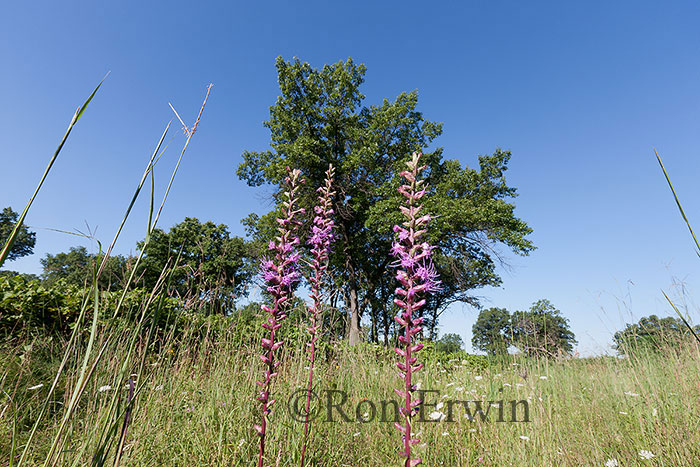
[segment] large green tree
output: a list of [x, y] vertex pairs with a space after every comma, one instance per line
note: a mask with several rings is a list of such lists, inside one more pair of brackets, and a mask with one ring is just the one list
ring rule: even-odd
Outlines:
[[494, 307], [481, 310], [477, 319], [472, 328], [472, 344], [475, 348], [485, 352], [491, 355], [506, 355], [511, 342], [511, 316], [507, 309]]
[[516, 311], [511, 318], [512, 343], [522, 352], [530, 356], [536, 356], [555, 357], [570, 354], [573, 349], [573, 345], [577, 343], [574, 334], [569, 327], [568, 321], [554, 305], [549, 300], [543, 299], [534, 303], [528, 311]]
[[[619, 353], [628, 355], [642, 351], [652, 352], [659, 351], [674, 347], [679, 348], [682, 342], [686, 342], [693, 339], [691, 332], [681, 319], [673, 317], [660, 318], [654, 314], [649, 316], [641, 318], [638, 323], [627, 324], [624, 329], [615, 333], [614, 338], [614, 347]], [[695, 333], [700, 335], [700, 326], [694, 326]]]
[[[28, 229], [26, 225], [22, 225], [11, 249], [7, 257], [7, 261], [12, 261], [24, 256], [32, 254], [36, 239], [36, 234]], [[0, 214], [0, 251], [10, 236], [18, 219], [18, 213], [14, 212], [10, 207], [5, 207]]]
[[[139, 285], [151, 288], [155, 286], [161, 274], [172, 266], [174, 268], [170, 281], [171, 290], [188, 304], [199, 308], [204, 307], [206, 312], [225, 313], [232, 311], [235, 298], [244, 293], [253, 273], [248, 260], [248, 246], [242, 238], [230, 235], [227, 226], [209, 221], [202, 223], [196, 218], [187, 218], [166, 232], [160, 229], [154, 229], [151, 240], [146, 249], [141, 268]], [[139, 248], [143, 248], [143, 242], [139, 242]]]
[[[69, 284], [81, 287], [92, 284], [92, 275], [95, 268], [101, 264], [102, 257], [89, 253], [84, 246], [70, 248], [68, 252], [62, 252], [54, 255], [48, 254], [40, 261], [43, 268], [42, 278], [48, 285], [52, 285], [61, 280]], [[99, 280], [99, 286], [102, 290], [117, 289], [122, 288], [127, 276], [128, 264], [127, 258], [119, 255], [109, 257]]]
[[[384, 99], [379, 105], [364, 106], [361, 89], [366, 69], [350, 59], [317, 69], [296, 59], [290, 62], [278, 58], [276, 63], [281, 94], [270, 108], [270, 119], [264, 123], [271, 133], [271, 149], [259, 152], [245, 151], [237, 174], [251, 186], [269, 184], [277, 189], [273, 199], [279, 207], [279, 191], [287, 166], [300, 169], [308, 181], [299, 194], [309, 214], [316, 197], [315, 188], [320, 186], [329, 163], [336, 167], [335, 203], [337, 239], [331, 261], [336, 285], [335, 296], [347, 321], [347, 333], [351, 345], [359, 341], [361, 317], [368, 312], [370, 318], [370, 339], [377, 340], [381, 332], [387, 341], [393, 327], [392, 292], [395, 286], [389, 252], [393, 236], [391, 227], [402, 220], [398, 209], [401, 199], [396, 190], [400, 182], [399, 173], [413, 151], [424, 151], [427, 181], [432, 188], [432, 196], [426, 198], [426, 211], [437, 216], [430, 226], [430, 241], [439, 247], [436, 260], [444, 285], [442, 293], [435, 296], [424, 310], [433, 335], [439, 314], [451, 303], [457, 301], [478, 304], [472, 293], [474, 288], [501, 283], [495, 269], [500, 246], [524, 256], [534, 247], [527, 237], [532, 229], [514, 215], [514, 206], [509, 201], [516, 191], [506, 184], [505, 173], [511, 153], [499, 150], [492, 155], [479, 157], [479, 168], [463, 167], [457, 160], [444, 160], [442, 148], [425, 152], [432, 141], [442, 133], [442, 125], [425, 119], [417, 109], [418, 92], [401, 93], [395, 100]], [[274, 235], [275, 210], [261, 217], [253, 215], [246, 220], [249, 230], [260, 243]]]
[[447, 333], [437, 340], [434, 347], [436, 351], [448, 353], [455, 353], [460, 351], [463, 347], [464, 343], [460, 335], [455, 333]]

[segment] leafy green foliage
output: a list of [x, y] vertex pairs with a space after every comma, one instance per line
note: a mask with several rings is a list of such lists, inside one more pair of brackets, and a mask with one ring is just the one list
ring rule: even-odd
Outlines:
[[448, 333], [443, 336], [435, 343], [435, 347], [436, 351], [448, 353], [455, 353], [460, 351], [463, 347], [464, 343], [460, 335], [453, 333]]
[[[621, 354], [629, 355], [638, 352], [653, 352], [664, 351], [671, 348], [680, 348], [682, 342], [692, 339], [691, 332], [681, 319], [672, 317], [660, 318], [655, 315], [641, 318], [638, 323], [628, 324], [624, 329], [615, 333], [614, 338], [614, 348]], [[694, 326], [696, 333], [700, 333], [700, 326]]]
[[459, 366], [470, 368], [477, 370], [482, 370], [489, 367], [489, 361], [487, 356], [470, 354], [465, 351], [460, 349], [452, 352], [445, 351], [445, 349], [438, 346], [436, 342], [425, 342], [425, 345], [421, 352], [421, 361], [428, 367], [449, 370], [453, 369]]
[[472, 328], [472, 344], [475, 348], [485, 352], [491, 355], [506, 355], [511, 342], [510, 333], [511, 315], [505, 308], [498, 308], [494, 307], [481, 310], [477, 319]]
[[[84, 246], [71, 247], [67, 253], [62, 252], [55, 255], [47, 254], [45, 258], [41, 259], [43, 270], [42, 278], [49, 286], [61, 280], [68, 284], [80, 287], [90, 285], [93, 269], [101, 264], [102, 258], [88, 252]], [[128, 273], [128, 261], [125, 257], [117, 255], [109, 257], [98, 283], [101, 290], [106, 290], [122, 288]]]
[[553, 357], [568, 354], [573, 350], [573, 346], [576, 342], [573, 332], [569, 329], [568, 320], [562, 316], [560, 311], [553, 306], [548, 300], [542, 299], [534, 303], [528, 311], [516, 311], [511, 318], [511, 326], [513, 339], [512, 343], [524, 353], [530, 356], [538, 356]]
[[[92, 290], [60, 280], [50, 283], [29, 280], [21, 275], [0, 277], [0, 334], [18, 337], [30, 334], [67, 335], [74, 326], [82, 307], [91, 308], [93, 303]], [[153, 304], [145, 320], [147, 326], [155, 325], [157, 329], [164, 329], [172, 325], [184, 327], [188, 318], [181, 313], [183, 306], [179, 300], [165, 296], [159, 309]], [[129, 327], [138, 317], [152, 292], [142, 289], [135, 289], [127, 292], [125, 296], [120, 319], [112, 324]], [[123, 291], [104, 291], [99, 295], [100, 322], [105, 323], [110, 320]], [[83, 321], [84, 332], [89, 332], [89, 320]]]
[[[316, 196], [315, 188], [321, 185], [329, 162], [336, 167], [336, 198], [334, 207], [338, 234], [331, 263], [337, 290], [344, 303], [340, 310], [348, 317], [350, 342], [358, 342], [360, 317], [368, 312], [371, 322], [370, 340], [377, 341], [382, 333], [386, 342], [391, 332], [394, 307], [391, 301], [394, 283], [389, 252], [393, 236], [390, 228], [402, 221], [398, 207], [403, 199], [397, 191], [400, 181], [399, 173], [413, 151], [424, 151], [442, 132], [442, 125], [425, 119], [417, 109], [418, 92], [401, 93], [393, 102], [385, 98], [380, 105], [362, 106], [364, 97], [360, 91], [366, 69], [350, 59], [317, 69], [296, 59], [290, 63], [278, 58], [276, 63], [281, 94], [270, 110], [270, 119], [264, 123], [271, 133], [271, 150], [256, 152], [245, 151], [237, 174], [251, 186], [270, 184], [279, 189], [287, 166], [300, 169], [307, 181], [300, 193], [301, 202], [309, 214]], [[434, 194], [425, 199], [425, 210], [437, 216], [431, 223], [429, 243], [439, 246], [435, 261], [443, 283], [443, 291], [431, 298], [425, 309], [425, 318], [433, 334], [440, 313], [453, 302], [479, 303], [471, 292], [475, 288], [501, 283], [495, 268], [499, 245], [524, 256], [534, 248], [527, 236], [532, 231], [525, 222], [515, 217], [513, 204], [508, 201], [516, 195], [516, 190], [506, 184], [505, 173], [511, 153], [499, 150], [489, 156], [479, 156], [479, 169], [464, 167], [456, 160], [443, 160], [442, 148], [422, 156], [427, 181]], [[259, 248], [272, 238], [280, 201], [278, 193], [274, 195], [275, 210], [263, 216], [252, 215], [244, 221]]]
[[[154, 229], [142, 263], [140, 286], [150, 289], [154, 287], [163, 270], [178, 263], [171, 280], [171, 288], [175, 295], [183, 299], [187, 307], [204, 307], [211, 313], [227, 313], [233, 309], [234, 299], [245, 292], [247, 286], [255, 270], [253, 265], [247, 260], [249, 248], [243, 238], [230, 236], [227, 225], [222, 224], [218, 225], [210, 221], [201, 224], [197, 218], [188, 218], [173, 227], [167, 233], [160, 229]], [[138, 248], [142, 248], [144, 243], [140, 242]]]
[[85, 292], [69, 284], [61, 283], [49, 286], [44, 285], [37, 281], [29, 281], [20, 275], [13, 277], [0, 277], [0, 333], [7, 335], [20, 335], [30, 332], [40, 331], [49, 334], [65, 333], [69, 328], [70, 323], [76, 319], [80, 311]]
[[[25, 256], [32, 254], [36, 239], [36, 234], [28, 229], [26, 225], [22, 225], [19, 230], [12, 247], [9, 251], [7, 258], [9, 262]], [[0, 247], [4, 245], [9, 238], [18, 220], [19, 215], [9, 207], [5, 207], [0, 214]]]
[[0, 277], [11, 277], [20, 276], [24, 278], [25, 280], [30, 281], [36, 281], [40, 280], [39, 276], [32, 274], [19, 273], [19, 272], [11, 270], [3, 270], [1, 271], [0, 272]]

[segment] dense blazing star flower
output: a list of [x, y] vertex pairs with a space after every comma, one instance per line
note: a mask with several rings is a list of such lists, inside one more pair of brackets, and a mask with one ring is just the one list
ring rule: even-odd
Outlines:
[[441, 283], [438, 279], [439, 276], [436, 270], [432, 261], [428, 260], [416, 269], [416, 276], [421, 279], [421, 280], [425, 286], [425, 292], [436, 292], [440, 290], [440, 283]]
[[299, 258], [299, 254], [293, 251], [299, 240], [295, 233], [296, 228], [302, 223], [297, 218], [304, 213], [304, 209], [296, 207], [297, 198], [296, 193], [299, 186], [304, 181], [300, 177], [300, 170], [288, 170], [288, 175], [285, 180], [288, 187], [284, 193], [285, 203], [284, 217], [277, 219], [279, 236], [268, 244], [269, 251], [274, 252], [274, 257], [265, 259], [261, 263], [261, 271], [263, 279], [267, 285], [266, 289], [272, 297], [272, 306], [262, 305], [263, 311], [270, 314], [267, 321], [262, 325], [269, 333], [269, 337], [262, 338], [262, 346], [264, 351], [260, 358], [266, 366], [263, 381], [256, 381], [260, 388], [257, 398], [262, 403], [262, 416], [260, 425], [253, 425], [260, 439], [258, 466], [263, 466], [267, 421], [274, 400], [270, 398], [270, 390], [272, 378], [277, 374], [276, 370], [280, 363], [276, 358], [275, 352], [282, 346], [284, 342], [275, 340], [275, 333], [281, 326], [281, 321], [286, 317], [285, 310], [293, 295], [293, 286], [298, 280], [299, 274], [297, 270]]
[[304, 466], [309, 423], [310, 405], [312, 393], [316, 343], [318, 339], [323, 298], [322, 291], [324, 287], [323, 278], [328, 267], [328, 260], [331, 242], [334, 238], [333, 232], [334, 224], [333, 220], [332, 197], [336, 194], [332, 189], [334, 174], [333, 166], [329, 165], [324, 185], [317, 190], [319, 192], [318, 205], [313, 209], [317, 215], [313, 219], [312, 235], [308, 242], [312, 247], [312, 273], [310, 278], [312, 305], [308, 307], [310, 322], [308, 329], [310, 336], [310, 341], [308, 345], [309, 352], [309, 371], [304, 428], [300, 466]]
[[396, 224], [393, 229], [396, 238], [389, 253], [397, 259], [393, 265], [397, 267], [396, 280], [402, 285], [395, 290], [397, 297], [393, 302], [402, 310], [394, 319], [401, 326], [398, 340], [403, 347], [396, 347], [395, 351], [402, 359], [397, 365], [401, 377], [404, 381], [404, 388], [394, 390], [404, 401], [404, 406], [399, 409], [404, 419], [404, 424], [395, 423], [396, 428], [401, 431], [403, 450], [401, 454], [406, 457], [405, 467], [413, 467], [421, 463], [421, 459], [411, 455], [411, 447], [421, 441], [411, 436], [411, 417], [415, 416], [422, 401], [413, 398], [412, 393], [417, 389], [417, 385], [412, 384], [412, 375], [423, 367], [414, 355], [423, 348], [423, 344], [413, 344], [413, 337], [422, 330], [423, 317], [414, 317], [414, 313], [426, 304], [426, 295], [440, 290], [438, 275], [431, 258], [431, 252], [435, 248], [426, 241], [421, 241], [428, 223], [433, 217], [428, 214], [419, 215], [422, 208], [417, 202], [427, 193], [423, 180], [419, 180], [420, 173], [425, 167], [419, 165], [421, 154], [414, 153], [411, 160], [407, 164], [409, 170], [400, 173], [406, 182], [399, 187], [398, 191], [406, 198], [405, 205], [399, 208], [406, 219], [402, 226]]

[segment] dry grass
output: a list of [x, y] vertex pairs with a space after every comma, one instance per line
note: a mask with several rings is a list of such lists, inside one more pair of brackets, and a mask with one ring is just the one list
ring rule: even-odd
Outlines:
[[[644, 355], [629, 359], [606, 357], [555, 362], [514, 359], [481, 371], [456, 362], [446, 367], [433, 364], [420, 376], [421, 388], [440, 391], [429, 396], [428, 403], [445, 403], [438, 411], [447, 414], [447, 400], [505, 400], [505, 422], [499, 423], [497, 407], [492, 408], [487, 422], [469, 420], [459, 405], [453, 406], [453, 422], [414, 422], [422, 442], [416, 448], [426, 465], [464, 466], [477, 464], [527, 466], [558, 465], [603, 465], [611, 458], [623, 465], [693, 465], [700, 456], [700, 407], [697, 402], [700, 385], [700, 356], [698, 348], [690, 343], [683, 351]], [[260, 373], [259, 360], [232, 331], [214, 339], [185, 341], [152, 357], [137, 380], [138, 393], [121, 465], [255, 465], [258, 441], [252, 426], [258, 415], [255, 379]], [[396, 398], [392, 389], [400, 383], [390, 356], [374, 346], [341, 347], [328, 352], [329, 359], [320, 363], [317, 391], [325, 402], [327, 388], [347, 392], [348, 402], [342, 406], [352, 421], [344, 422], [334, 410], [335, 423], [326, 422], [327, 406], [312, 425], [308, 454], [311, 466], [398, 466], [400, 441], [392, 424], [376, 419], [366, 423], [356, 420], [355, 408], [364, 398], [375, 402], [379, 411], [379, 401]], [[287, 351], [275, 389], [278, 401], [274, 407], [268, 438], [267, 462], [284, 467], [299, 464], [302, 424], [288, 413], [288, 398], [305, 384], [306, 362], [298, 350]], [[71, 465], [81, 451], [79, 465], [89, 462], [98, 442], [92, 430], [105, 415], [113, 389], [100, 391], [119, 371], [119, 347], [110, 348], [112, 360], [96, 372], [68, 431], [70, 435], [58, 465]], [[29, 464], [41, 462], [61, 418], [56, 415], [39, 433]], [[29, 392], [26, 385], [47, 383], [24, 373], [16, 398], [29, 394], [19, 412], [37, 403], [44, 387]], [[531, 422], [509, 423], [509, 400], [528, 400]], [[11, 434], [13, 411], [6, 400], [0, 408], [2, 440]], [[9, 354], [2, 362], [5, 373], [21, 356]], [[648, 450], [656, 457], [644, 461], [638, 452]], [[357, 413], [361, 417], [370, 410], [366, 401]], [[26, 368], [31, 368], [31, 354], [24, 356]], [[123, 386], [117, 389], [125, 400], [127, 389]], [[0, 452], [10, 452], [4, 440]], [[10, 381], [4, 380], [3, 390], [8, 391]], [[71, 375], [62, 384], [71, 385]], [[9, 460], [3, 453], [0, 463]]]

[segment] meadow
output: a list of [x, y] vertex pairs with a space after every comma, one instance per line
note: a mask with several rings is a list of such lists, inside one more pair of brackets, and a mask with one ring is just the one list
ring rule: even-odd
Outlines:
[[[438, 351], [430, 343], [417, 355], [424, 368], [410, 379], [397, 374], [394, 348], [365, 342], [351, 345], [346, 341], [324, 334], [316, 350], [312, 420], [307, 441], [307, 466], [377, 466], [400, 465], [401, 436], [392, 423], [404, 418], [392, 410], [403, 403], [393, 391], [408, 382], [425, 398], [411, 422], [412, 434], [420, 440], [412, 448], [425, 465], [601, 466], [634, 465], [696, 465], [700, 455], [700, 345], [692, 339], [654, 347], [642, 347], [626, 355], [583, 358], [563, 355], [558, 358], [529, 357], [522, 353], [491, 357]], [[259, 452], [257, 382], [270, 365], [259, 357], [265, 335], [266, 311], [256, 308], [228, 315], [200, 313], [207, 303], [178, 311], [168, 307], [168, 285], [178, 258], [165, 268], [152, 290], [132, 298], [127, 291], [109, 295], [99, 288], [97, 280], [120, 233], [121, 227], [86, 281], [79, 312], [66, 333], [17, 333], [4, 336], [0, 348], [0, 465], [173, 465], [255, 465]], [[275, 355], [280, 364], [270, 385], [275, 402], [267, 419], [265, 465], [292, 466], [300, 463], [303, 434], [300, 406], [308, 381], [306, 307], [296, 305], [277, 335], [285, 342]], [[154, 202], [152, 193], [147, 232], [153, 232], [181, 161], [204, 110], [206, 99], [194, 124], [188, 127], [179, 117], [187, 135], [161, 205]], [[167, 127], [154, 151], [124, 216], [123, 225], [161, 154]], [[18, 224], [22, 222], [74, 124], [79, 120], [90, 99], [78, 111]]]
[[[700, 347], [691, 343], [686, 348], [626, 357], [575, 358], [557, 361], [512, 357], [501, 361], [471, 360], [426, 352], [426, 370], [417, 378], [422, 389], [439, 391], [427, 394], [426, 403], [435, 404], [421, 421], [413, 422], [422, 442], [416, 448], [428, 466], [504, 465], [527, 466], [558, 465], [693, 465], [700, 456], [700, 407], [696, 401], [700, 380]], [[255, 381], [263, 369], [253, 341], [243, 346], [234, 321], [214, 333], [204, 327], [188, 330], [178, 342], [165, 342], [159, 352], [146, 356], [140, 371], [132, 375], [138, 388], [123, 448], [122, 465], [255, 465], [259, 440], [252, 426], [259, 416]], [[317, 372], [321, 411], [311, 426], [308, 464], [323, 466], [398, 465], [399, 436], [390, 422], [382, 421], [379, 402], [397, 398], [391, 389], [400, 385], [391, 351], [369, 343], [353, 347], [340, 344], [323, 349]], [[63, 348], [62, 343], [37, 340], [20, 347], [4, 346], [0, 363], [0, 389], [7, 396], [0, 410], [0, 463], [8, 466], [12, 443], [23, 447], [33, 421], [46, 396]], [[125, 408], [129, 385], [114, 386], [123, 356], [122, 338], [109, 339], [103, 334], [97, 341], [109, 340], [105, 362], [96, 369], [68, 426], [54, 465], [91, 465], [102, 441], [97, 429], [108, 415], [111, 397], [117, 393]], [[268, 464], [284, 466], [298, 465], [303, 424], [290, 411], [290, 397], [304, 387], [308, 364], [300, 347], [284, 350], [280, 374], [274, 388], [278, 400], [272, 412], [268, 437]], [[37, 433], [25, 465], [42, 465], [56, 433], [78, 371], [70, 371], [62, 378], [48, 414]], [[472, 422], [461, 407], [454, 406], [453, 421], [448, 421], [447, 400], [493, 401], [506, 400], [504, 422], [499, 422], [497, 410], [493, 407], [484, 422], [475, 412]], [[328, 422], [325, 390], [344, 391], [349, 400], [341, 406], [350, 421], [334, 410]], [[509, 400], [528, 401], [530, 422], [524, 422], [520, 405], [516, 423], [510, 422]], [[368, 422], [370, 406], [362, 400], [375, 401], [378, 413]], [[117, 444], [122, 424], [113, 436], [112, 445]], [[99, 465], [114, 462], [114, 445], [109, 459]], [[643, 459], [646, 450], [655, 457]]]

